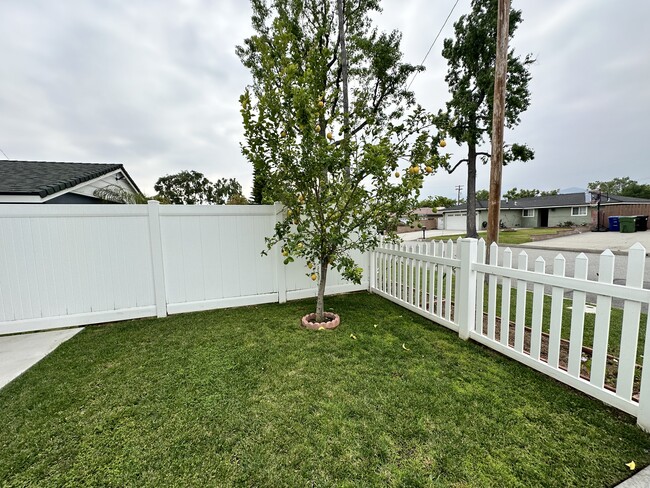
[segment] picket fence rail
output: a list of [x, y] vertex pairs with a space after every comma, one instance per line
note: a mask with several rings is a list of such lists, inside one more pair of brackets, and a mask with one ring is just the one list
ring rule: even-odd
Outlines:
[[[565, 276], [566, 261], [561, 254], [553, 260], [553, 274], [545, 274], [546, 262], [538, 257], [530, 271], [527, 254], [521, 251], [514, 267], [511, 248], [503, 250], [502, 264], [498, 264], [499, 247], [493, 244], [488, 255], [484, 240], [460, 239], [454, 241], [411, 244], [382, 243], [372, 254], [371, 291], [453, 330], [463, 339], [471, 339], [636, 417], [639, 426], [650, 431], [650, 342], [639, 335], [642, 307], [650, 304], [650, 290], [642, 288], [646, 259], [644, 247], [637, 243], [629, 250], [626, 282], [624, 286], [613, 283], [615, 256], [608, 250], [600, 255], [598, 281], [587, 280], [588, 258], [582, 253], [576, 257], [574, 277]], [[622, 320], [620, 324], [620, 346], [618, 351], [610, 351], [609, 346], [613, 333], [610, 329], [612, 298], [623, 299]], [[585, 341], [587, 304], [586, 294], [596, 295], [595, 316], [593, 323], [593, 340]], [[565, 324], [565, 337], [562, 337], [563, 318], [568, 311], [566, 300], [570, 301], [570, 315]], [[643, 356], [637, 356], [641, 348], [640, 339], [644, 340]], [[648, 368], [638, 366], [637, 358], [648, 364]], [[573, 295], [570, 299], [564, 298], [567, 290]], [[550, 289], [550, 296], [545, 294], [545, 287]], [[529, 300], [533, 306], [527, 311]]]
[[[315, 296], [317, 289], [299, 260], [286, 267], [277, 245], [266, 257], [260, 254], [266, 248], [265, 237], [270, 236], [282, 212], [281, 205], [219, 206], [172, 206], [150, 201], [148, 205], [0, 205], [0, 334], [8, 334], [171, 314], [184, 312], [284, 301]], [[328, 274], [327, 294], [369, 289], [367, 281], [357, 285], [348, 284], [335, 270]], [[369, 267], [369, 254], [354, 256], [365, 270]]]

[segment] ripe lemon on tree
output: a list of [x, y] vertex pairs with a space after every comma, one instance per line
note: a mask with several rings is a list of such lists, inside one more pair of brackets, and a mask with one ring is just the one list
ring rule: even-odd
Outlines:
[[333, 140], [333, 134], [330, 132], [327, 133], [327, 137], [329, 140]]
[[439, 145], [444, 148], [447, 145], [445, 140], [444, 139], [440, 141]]
[[400, 177], [400, 174], [397, 170], [395, 173], [395, 177], [398, 178]]
[[427, 166], [426, 165], [425, 170], [427, 174], [431, 174], [433, 171], [432, 167], [431, 166]]
[[319, 100], [318, 105], [320, 108], [324, 107], [324, 102], [321, 100]]
[[316, 273], [312, 273], [311, 276], [312, 281], [316, 281], [317, 277], [317, 274]]
[[315, 127], [315, 131], [318, 132], [320, 132], [321, 127], [319, 126], [321, 125], [316, 125]]

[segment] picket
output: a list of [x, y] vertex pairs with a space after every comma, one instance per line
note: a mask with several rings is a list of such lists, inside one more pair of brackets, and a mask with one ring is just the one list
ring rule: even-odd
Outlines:
[[[496, 316], [497, 298], [497, 278], [496, 274], [490, 274], [488, 278], [488, 338], [494, 341], [495, 337]], [[490, 247], [489, 262], [490, 266], [496, 266], [498, 258], [498, 247], [496, 243], [492, 243]]]
[[[568, 370], [569, 374], [575, 377], [580, 377], [580, 372], [582, 360], [582, 351], [584, 331], [584, 320], [586, 300], [586, 292], [577, 290], [573, 292], [572, 311], [569, 346]], [[584, 253], [580, 253], [576, 258], [575, 265], [574, 278], [578, 280], [586, 280], [588, 269], [588, 258]]]
[[[526, 313], [527, 289], [527, 282], [521, 279], [517, 281], [516, 321], [515, 326], [515, 350], [521, 353], [524, 349], [525, 317]], [[518, 257], [518, 270], [527, 270], [528, 264], [528, 256], [523, 250]]]
[[[553, 368], [559, 368], [559, 361], [561, 337], [562, 323], [564, 300], [564, 289], [560, 287], [553, 287], [551, 295], [551, 312], [549, 328], [549, 335], [548, 354], [547, 361]], [[560, 254], [554, 258], [553, 274], [556, 276], [564, 277], [566, 268], [566, 259]]]
[[[532, 314], [530, 356], [539, 361], [541, 350], [542, 328], [543, 318], [544, 286], [536, 282], [533, 287], [533, 303]], [[541, 256], [536, 259], [534, 267], [535, 273], [540, 274], [545, 274], [545, 261]]]
[[[634, 380], [641, 308], [641, 303], [634, 301], [626, 301], [624, 306], [619, 358], [619, 363], [616, 394], [625, 399], [631, 398]], [[629, 248], [626, 287], [642, 288], [645, 268], [645, 248], [638, 243]]]
[[[501, 324], [500, 331], [500, 343], [504, 345], [509, 345], [510, 321], [510, 310], [511, 288], [511, 279], [505, 276], [502, 280], [502, 288], [501, 315], [500, 320]], [[502, 265], [505, 268], [512, 268], [512, 252], [510, 248], [504, 249]]]
[[[612, 298], [604, 295], [598, 295], [596, 305], [596, 311], [590, 380], [592, 384], [600, 388], [604, 388], [607, 360], [610, 322]], [[600, 255], [599, 270], [599, 282], [613, 284], [615, 260], [614, 254], [611, 251], [607, 250]]]
[[[484, 312], [485, 275], [485, 273], [477, 272], [476, 274], [477, 278], [476, 295], [476, 308], [475, 329], [481, 334], [483, 334]], [[481, 264], [485, 264], [486, 256], [486, 244], [484, 239], [479, 239], [477, 247], [477, 262]]]

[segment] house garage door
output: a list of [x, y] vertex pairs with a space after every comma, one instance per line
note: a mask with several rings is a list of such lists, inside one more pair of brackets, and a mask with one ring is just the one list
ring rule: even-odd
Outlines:
[[445, 230], [457, 230], [464, 231], [466, 228], [466, 213], [451, 213], [445, 215]]

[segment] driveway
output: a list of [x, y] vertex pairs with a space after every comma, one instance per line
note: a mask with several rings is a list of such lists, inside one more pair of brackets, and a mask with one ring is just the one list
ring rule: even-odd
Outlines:
[[545, 249], [567, 250], [587, 252], [601, 252], [608, 248], [616, 254], [622, 253], [626, 254], [628, 249], [634, 244], [638, 242], [644, 246], [647, 252], [650, 252], [650, 231], [643, 232], [627, 233], [613, 232], [588, 232], [523, 244], [520, 246], [532, 248]]

